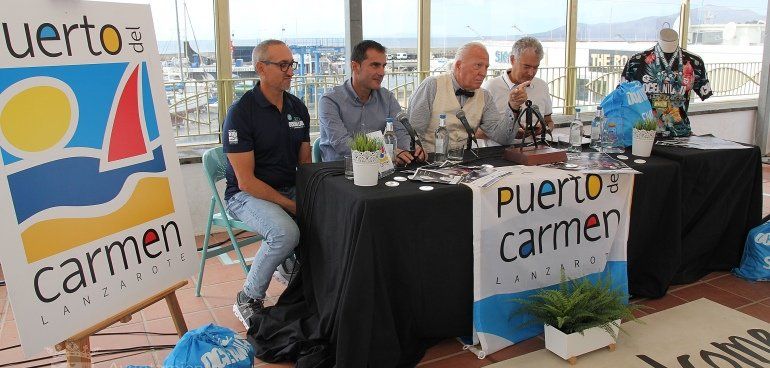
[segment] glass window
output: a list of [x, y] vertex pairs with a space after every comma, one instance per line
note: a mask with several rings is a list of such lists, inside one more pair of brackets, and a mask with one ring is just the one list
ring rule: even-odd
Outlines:
[[486, 46], [490, 55], [490, 76], [498, 75], [510, 67], [509, 55], [514, 41], [524, 36], [532, 36], [538, 38], [544, 46], [545, 55], [540, 65], [537, 76], [547, 82], [553, 100], [554, 112], [558, 113], [564, 104], [565, 48], [566, 0], [549, 0], [546, 11], [542, 2], [530, 2], [503, 0], [433, 0], [431, 6], [431, 45], [434, 58], [431, 62], [431, 71], [435, 73], [443, 72], [459, 46], [470, 41], [480, 41]]
[[658, 0], [641, 2], [628, 0], [581, 0], [579, 3], [576, 54], [576, 64], [578, 76], [577, 85], [577, 106], [587, 107], [591, 111], [619, 82], [620, 73], [630, 57], [655, 45], [660, 29], [667, 27], [678, 29], [681, 0]]
[[[696, 53], [703, 59], [714, 95], [707, 101], [711, 102], [746, 98], [752, 96], [757, 96], [759, 92], [759, 81], [765, 36], [765, 25], [767, 10], [767, 0], [738, 0], [716, 4], [712, 1], [692, 0], [691, 5], [687, 50]], [[700, 98], [694, 97], [692, 102], [700, 102]]]
[[417, 77], [417, 41], [418, 19], [418, 3], [413, 0], [393, 0], [389, 1], [373, 0], [362, 0], [362, 10], [363, 38], [375, 40], [387, 48], [387, 64], [386, 73], [383, 85], [394, 93], [402, 108], [406, 108], [408, 99], [416, 87]]

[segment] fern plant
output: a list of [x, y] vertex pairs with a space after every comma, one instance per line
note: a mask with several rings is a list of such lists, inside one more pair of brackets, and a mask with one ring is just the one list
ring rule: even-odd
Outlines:
[[624, 319], [638, 321], [632, 312], [643, 307], [639, 305], [625, 303], [626, 294], [619, 289], [613, 289], [610, 278], [599, 279], [595, 284], [586, 278], [579, 280], [568, 279], [562, 269], [561, 276], [561, 281], [557, 288], [547, 289], [542, 289], [527, 299], [515, 299], [521, 306], [513, 314], [528, 314], [535, 318], [530, 323], [545, 323], [567, 334], [578, 332], [582, 335], [584, 330], [594, 327], [599, 327], [609, 333], [613, 338], [617, 337], [612, 327], [618, 327], [621, 331], [625, 332], [615, 320]]
[[360, 133], [354, 135], [349, 144], [352, 151], [368, 152], [372, 152], [380, 150], [382, 146], [382, 142], [378, 139], [369, 137], [367, 135]]

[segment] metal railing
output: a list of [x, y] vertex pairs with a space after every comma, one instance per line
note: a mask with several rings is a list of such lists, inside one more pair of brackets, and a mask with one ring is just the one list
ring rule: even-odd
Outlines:
[[[209, 143], [216, 143], [220, 141], [220, 128], [217, 83], [224, 81], [233, 86], [234, 101], [255, 85], [258, 78], [245, 79], [193, 80], [165, 84], [170, 116], [178, 146]], [[570, 102], [565, 100], [568, 67], [548, 67], [539, 69], [537, 76], [545, 81], [548, 85], [553, 104], [553, 113], [559, 115], [571, 107], [581, 107], [585, 111], [592, 110], [620, 81], [621, 67], [574, 67], [577, 77], [576, 101]], [[717, 100], [743, 99], [758, 96], [761, 67], [761, 62], [747, 62], [745, 63], [722, 63], [706, 64], [706, 69], [714, 95], [710, 101]], [[346, 78], [344, 75], [307, 75], [294, 77], [290, 92], [304, 101], [310, 113], [312, 131], [318, 131], [318, 104], [322, 95], [335, 86], [342, 84]], [[392, 91], [403, 108], [407, 108], [409, 98], [417, 86], [420, 74], [424, 76], [438, 74], [443, 72], [393, 72], [386, 74], [383, 85]], [[487, 78], [497, 76], [505, 70], [489, 70]], [[692, 97], [693, 102], [700, 102], [699, 98], [693, 93]]]

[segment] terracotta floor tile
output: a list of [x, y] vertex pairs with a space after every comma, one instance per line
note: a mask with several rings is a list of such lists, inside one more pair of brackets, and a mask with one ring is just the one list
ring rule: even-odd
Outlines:
[[5, 347], [20, 344], [18, 333], [15, 321], [6, 321], [2, 328], [2, 332], [0, 332], [0, 347]]
[[768, 298], [763, 300], [762, 299], [762, 304], [770, 306], [770, 298]]
[[[643, 309], [637, 309], [632, 312], [633, 314], [636, 318], [640, 318], [645, 316], [648, 315], [647, 311], [649, 310], [647, 309], [641, 308]], [[649, 311], [651, 311], [650, 309]], [[623, 322], [625, 322], [624, 320]]]
[[[243, 270], [240, 264], [225, 265], [221, 265], [217, 259], [209, 259], [207, 262], [207, 266], [204, 272], [202, 283], [203, 286], [238, 280], [242, 282], [246, 279], [246, 274]], [[220, 264], [217, 266], [210, 266], [209, 264], [215, 262]], [[195, 276], [197, 282], [197, 270]]]
[[764, 321], [770, 323], [770, 306], [760, 303], [750, 305], [737, 309], [742, 312]]
[[709, 281], [709, 284], [713, 285], [753, 301], [758, 301], [770, 297], [770, 282], [750, 282], [739, 278], [733, 275]]
[[493, 361], [486, 359], [480, 359], [474, 354], [468, 351], [464, 351], [457, 354], [431, 361], [418, 364], [418, 367], [425, 368], [474, 368], [486, 366], [494, 363]]
[[516, 357], [545, 348], [545, 342], [541, 338], [533, 337], [503, 349], [485, 358], [494, 362], [499, 362]]
[[[95, 336], [91, 337], [90, 342], [92, 351], [111, 349], [126, 348], [136, 346], [144, 346], [150, 344], [142, 324], [132, 324], [130, 325], [120, 325], [105, 329]], [[110, 335], [116, 333], [120, 335]]]
[[158, 349], [160, 350], [154, 350], [153, 353], [156, 363], [155, 367], [162, 367], [165, 360], [167, 356], [171, 353], [172, 349], [168, 349], [162, 350]]
[[233, 305], [238, 291], [242, 290], [243, 285], [243, 281], [237, 280], [238, 281], [233, 281], [212, 285], [203, 286], [201, 290], [201, 294], [209, 308], [214, 308]]
[[293, 363], [265, 363], [263, 362], [259, 364], [255, 364], [254, 367], [267, 368], [291, 368], [295, 366], [295, 364]]
[[11, 321], [15, 319], [13, 311], [9, 300], [7, 299], [1, 299], [0, 302], [0, 321]]
[[658, 299], [648, 299], [639, 303], [648, 307], [642, 310], [647, 314], [651, 314], [686, 303], [686, 301], [671, 294], [668, 294], [663, 297]]
[[[45, 364], [47, 368], [51, 365], [56, 365], [55, 362], [60, 360], [64, 362], [64, 356], [58, 353], [46, 351], [36, 354], [30, 357], [25, 357], [21, 348], [17, 346], [17, 348], [0, 351], [0, 364], [16, 363], [28, 360], [39, 359], [34, 362], [23, 364], [16, 364], [13, 366], [25, 366]], [[4, 348], [6, 346], [0, 346], [0, 348]]]
[[[209, 310], [183, 314], [189, 331], [207, 324], [214, 322], [213, 316]], [[145, 328], [147, 332], [164, 333], [177, 333], [172, 320], [170, 317], [169, 317], [145, 322]], [[149, 334], [148, 337], [150, 343], [154, 345], [169, 344], [175, 344], [180, 338], [176, 335], [155, 335]]]
[[141, 352], [143, 353], [134, 352], [132, 353], [121, 353], [108, 356], [96, 357], [92, 360], [94, 368], [122, 368], [129, 365], [148, 366], [155, 366], [155, 360], [150, 352]]
[[693, 301], [702, 298], [706, 298], [713, 301], [734, 309], [749, 304], [753, 302], [750, 300], [739, 296], [707, 283], [702, 283], [672, 292], [673, 295], [688, 301]]
[[702, 282], [707, 282], [712, 280], [730, 275], [731, 275], [731, 273], [726, 271], [716, 271], [710, 273], [699, 280], [697, 281]]
[[436, 345], [428, 349], [425, 354], [421, 362], [424, 362], [434, 360], [438, 358], [464, 351], [463, 350], [463, 344], [458, 341], [454, 338], [450, 338], [442, 341]]
[[[177, 300], [183, 313], [197, 312], [208, 308], [203, 299], [195, 296], [195, 290], [191, 288], [186, 289], [181, 289], [176, 291]], [[170, 317], [170, 313], [168, 307], [167, 302], [163, 299], [146, 308], [141, 311], [142, 317], [147, 320]]]
[[[19, 346], [11, 349], [0, 351], [0, 360], [3, 364], [19, 362], [28, 358], [25, 358], [22, 350]], [[5, 348], [12, 346], [0, 342], [0, 348]]]
[[232, 306], [227, 306], [218, 308], [211, 310], [214, 317], [217, 325], [229, 328], [234, 331], [243, 335], [245, 334], [246, 329], [242, 323], [235, 316], [232, 309]]
[[270, 283], [266, 292], [267, 297], [277, 297], [281, 295], [286, 288], [287, 286], [278, 281], [274, 278], [272, 278]]

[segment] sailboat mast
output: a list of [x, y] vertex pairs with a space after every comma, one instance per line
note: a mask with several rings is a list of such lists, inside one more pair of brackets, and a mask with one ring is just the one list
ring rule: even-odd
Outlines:
[[177, 33], [178, 47], [178, 58], [180, 73], [181, 82], [184, 83], [185, 81], [185, 75], [183, 69], [182, 49], [181, 36], [179, 25], [178, 6], [178, 0], [174, 0], [175, 4], [176, 24]]

